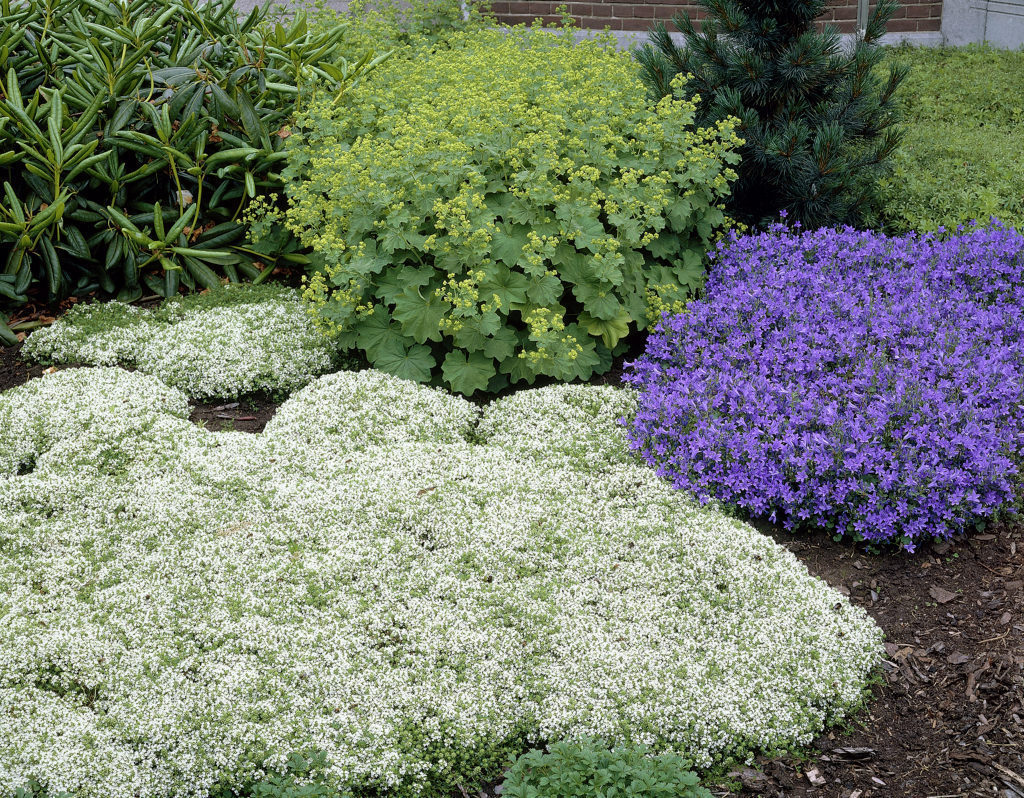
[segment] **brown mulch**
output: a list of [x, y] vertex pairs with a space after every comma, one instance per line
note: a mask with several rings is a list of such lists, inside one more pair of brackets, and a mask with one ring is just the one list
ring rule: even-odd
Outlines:
[[[980, 796], [1024, 798], [1024, 523], [1006, 522], [954, 542], [933, 544], [914, 554], [869, 555], [846, 543], [835, 543], [826, 534], [793, 536], [769, 526], [762, 529], [792, 551], [811, 571], [863, 606], [887, 634], [886, 658], [867, 708], [843, 728], [830, 731], [813, 742], [804, 755], [764, 760], [731, 773], [732, 789], [716, 788], [713, 794], [790, 798], [969, 798]], [[194, 403], [192, 420], [212, 428], [260, 432], [278, 406], [270, 400]], [[17, 346], [0, 349], [0, 392], [41, 374], [45, 367], [21, 363]]]
[[267, 398], [258, 397], [241, 401], [225, 402], [221, 401], [207, 402], [192, 401], [192, 412], [190, 417], [192, 421], [214, 431], [231, 430], [255, 433], [261, 432], [267, 423], [274, 415], [280, 403]]
[[1004, 523], [951, 543], [937, 543], [916, 554], [868, 555], [824, 535], [796, 537], [777, 530], [765, 530], [802, 560], [812, 574], [824, 579], [866, 610], [886, 633], [886, 659], [872, 700], [846, 731], [834, 730], [813, 742], [807, 759], [791, 757], [758, 762], [758, 770], [739, 771], [734, 777], [745, 787], [740, 794], [776, 798], [804, 796], [835, 798], [966, 798], [973, 796], [1024, 798], [1024, 524]]

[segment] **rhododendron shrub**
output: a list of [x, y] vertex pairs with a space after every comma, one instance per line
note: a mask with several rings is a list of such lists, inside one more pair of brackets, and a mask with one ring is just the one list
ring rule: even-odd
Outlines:
[[1024, 431], [1021, 406], [1024, 357], [1021, 322], [1024, 235], [997, 225], [950, 235], [911, 235], [895, 238], [850, 229], [803, 232], [778, 226], [766, 233], [724, 241], [715, 252], [705, 299], [691, 304], [686, 313], [663, 319], [641, 359], [631, 365], [626, 379], [640, 390], [639, 411], [629, 430], [633, 447], [677, 486], [745, 508], [755, 514], [779, 514], [787, 529], [820, 524], [852, 539], [900, 543], [911, 551], [919, 538], [947, 537], [996, 512], [1014, 499]]

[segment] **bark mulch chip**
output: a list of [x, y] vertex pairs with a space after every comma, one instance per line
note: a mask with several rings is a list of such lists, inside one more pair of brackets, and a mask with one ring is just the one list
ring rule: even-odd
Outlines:
[[[990, 525], [984, 533], [921, 547], [917, 553], [872, 555], [822, 534], [793, 536], [768, 525], [761, 529], [793, 552], [809, 569], [866, 610], [886, 633], [886, 656], [871, 700], [861, 714], [816, 739], [803, 755], [761, 760], [731, 773], [732, 789], [713, 788], [714, 795], [760, 796], [764, 798], [1024, 798], [1024, 523], [1008, 522]], [[193, 403], [192, 420], [214, 430], [229, 429], [258, 433], [273, 415], [278, 403], [260, 399], [230, 402]], [[18, 360], [19, 346], [0, 349], [0, 391], [19, 385], [47, 369]]]
[[192, 411], [190, 417], [192, 421], [214, 431], [231, 430], [254, 433], [261, 432], [281, 404], [268, 398], [257, 398], [239, 401], [225, 402], [221, 400], [206, 402], [192, 401]]

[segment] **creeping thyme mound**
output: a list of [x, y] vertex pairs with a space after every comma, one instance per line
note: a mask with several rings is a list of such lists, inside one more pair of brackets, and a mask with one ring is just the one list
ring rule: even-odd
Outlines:
[[584, 470], [613, 469], [617, 464], [638, 462], [636, 455], [629, 450], [626, 438], [617, 428], [624, 417], [632, 417], [637, 409], [635, 392], [604, 386], [563, 385], [530, 391], [522, 391], [495, 401], [484, 410], [476, 431], [479, 438], [493, 446], [499, 446], [511, 455], [533, 459], [542, 464], [563, 463]]
[[1013, 501], [1024, 440], [1021, 373], [1024, 366], [1024, 337], [1019, 319], [1024, 298], [1024, 235], [996, 226], [941, 238], [930, 235], [889, 238], [870, 232], [842, 231], [788, 232], [780, 226], [768, 233], [730, 240], [715, 252], [706, 300], [692, 304], [687, 313], [665, 319], [627, 379], [641, 389], [638, 413], [630, 431], [634, 447], [678, 486], [762, 513], [779, 512], [788, 528], [817, 523], [858, 539], [898, 542], [913, 551], [916, 539], [951, 535]]
[[[556, 438], [586, 425], [611, 437], [624, 435], [616, 416], [628, 403], [610, 389], [547, 388], [492, 406], [474, 429], [478, 411], [462, 399], [369, 371], [323, 377], [281, 408], [281, 417], [261, 435], [204, 430], [183, 418], [185, 397], [147, 376], [111, 368], [59, 372], [0, 396], [0, 419], [59, 418], [45, 435], [28, 423], [0, 424], [0, 485], [0, 789], [5, 796], [35, 779], [49, 796], [206, 796], [214, 786], [239, 786], [285, 766], [291, 753], [320, 751], [327, 761], [316, 778], [346, 794], [445, 795], [498, 778], [507, 762], [534, 741], [590, 738], [680, 751], [702, 766], [756, 749], [805, 741], [857, 701], [878, 655], [880, 632], [870, 619], [806, 570], [792, 555], [743, 523], [692, 503], [640, 464], [583, 457], [536, 458], [527, 454], [533, 421]], [[521, 441], [505, 433], [525, 423]], [[551, 451], [573, 452], [564, 438]]]
[[334, 348], [316, 328], [298, 293], [283, 288], [241, 285], [225, 286], [206, 294], [173, 298], [152, 311], [116, 302], [79, 305], [48, 328], [30, 335], [23, 349], [24, 356], [48, 362], [130, 366], [155, 376], [197, 398], [232, 397], [264, 391], [291, 391], [332, 368]]

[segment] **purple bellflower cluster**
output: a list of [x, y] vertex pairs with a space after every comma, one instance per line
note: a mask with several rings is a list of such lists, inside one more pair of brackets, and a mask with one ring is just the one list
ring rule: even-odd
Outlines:
[[945, 234], [892, 237], [850, 229], [802, 231], [777, 225], [768, 232], [725, 240], [713, 253], [706, 296], [679, 315], [665, 316], [649, 339], [645, 354], [628, 368], [626, 380], [640, 390], [639, 411], [629, 430], [631, 446], [677, 487], [780, 520], [788, 530], [816, 525], [856, 540], [896, 543], [913, 552], [916, 541], [953, 535], [1015, 501], [1024, 442], [1024, 235], [997, 225]]

